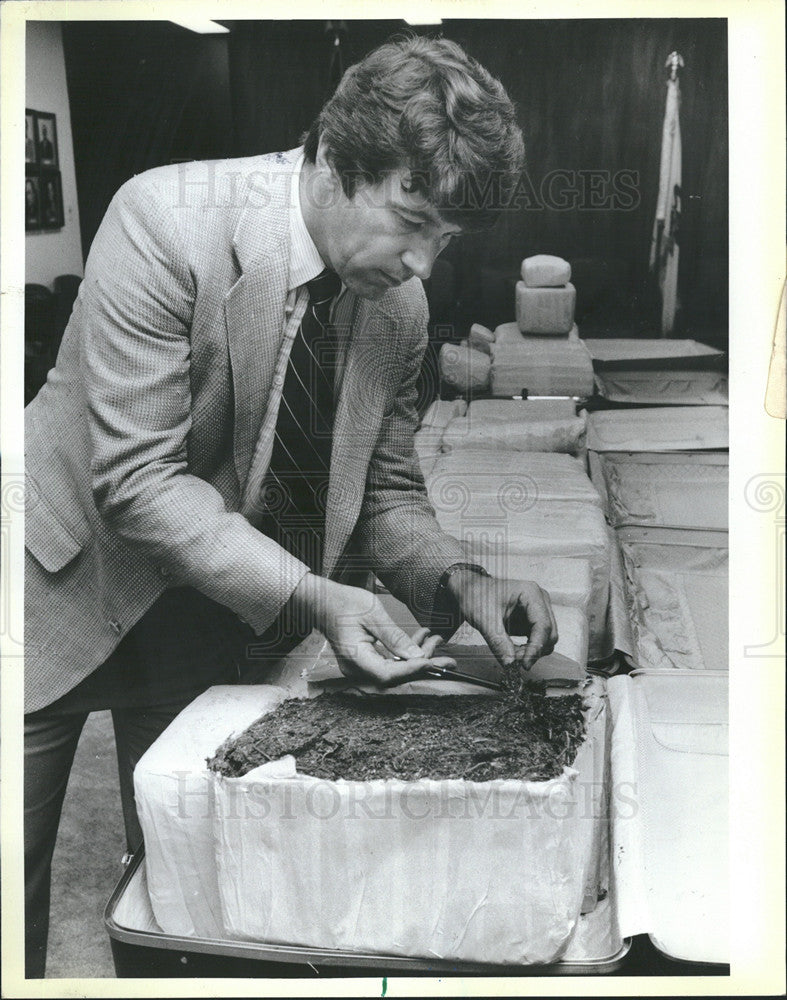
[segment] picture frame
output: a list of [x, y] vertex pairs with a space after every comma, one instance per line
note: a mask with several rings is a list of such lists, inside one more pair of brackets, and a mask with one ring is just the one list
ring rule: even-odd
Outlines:
[[38, 164], [37, 124], [36, 119], [38, 114], [34, 110], [25, 109], [25, 162], [26, 166]]
[[40, 230], [52, 230], [62, 228], [64, 224], [64, 214], [61, 175], [59, 170], [50, 170], [42, 169], [39, 178]]
[[41, 208], [40, 179], [38, 175], [28, 173], [25, 180], [25, 231], [35, 231], [41, 229]]
[[56, 117], [55, 113], [35, 112], [37, 161], [41, 167], [59, 168], [59, 157], [56, 122]]

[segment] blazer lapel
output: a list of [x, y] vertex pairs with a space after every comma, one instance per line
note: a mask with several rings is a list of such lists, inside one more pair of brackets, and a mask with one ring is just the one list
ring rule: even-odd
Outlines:
[[327, 576], [335, 569], [359, 516], [365, 491], [368, 465], [379, 434], [388, 395], [385, 390], [392, 384], [392, 369], [397, 365], [398, 325], [394, 318], [376, 308], [372, 303], [347, 296], [338, 304], [334, 322], [341, 336], [344, 331], [344, 349], [339, 351], [339, 370], [340, 388], [335, 418], [328, 494], [326, 504], [326, 532], [322, 573]]
[[291, 164], [288, 173], [275, 179], [271, 186], [272, 202], [263, 208], [256, 204], [247, 204], [242, 211], [234, 238], [234, 249], [243, 274], [225, 298], [225, 316], [234, 394], [234, 461], [242, 495], [252, 477], [251, 467], [258, 436], [269, 401], [272, 380], [281, 345], [289, 272], [289, 222], [288, 205]]

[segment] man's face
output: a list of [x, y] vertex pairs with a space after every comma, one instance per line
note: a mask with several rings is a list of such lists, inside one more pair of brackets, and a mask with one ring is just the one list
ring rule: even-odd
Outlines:
[[409, 191], [410, 172], [403, 168], [387, 175], [376, 185], [364, 184], [359, 186], [351, 199], [346, 197], [335, 174], [331, 200], [321, 213], [323, 221], [321, 255], [354, 294], [369, 299], [379, 298], [390, 288], [416, 276], [424, 280], [430, 275], [434, 261], [453, 236], [461, 232], [461, 228], [442, 219], [423, 195]]

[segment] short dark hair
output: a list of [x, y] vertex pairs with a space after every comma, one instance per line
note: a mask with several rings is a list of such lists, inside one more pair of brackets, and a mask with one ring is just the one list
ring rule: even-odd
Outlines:
[[377, 184], [388, 171], [409, 167], [416, 188], [424, 193], [442, 216], [468, 230], [489, 228], [508, 202], [524, 165], [524, 144], [513, 106], [501, 83], [453, 41], [415, 37], [387, 42], [349, 68], [304, 139], [305, 157], [314, 163], [320, 138], [324, 139], [331, 164], [340, 177], [345, 195], [352, 197], [360, 180]]

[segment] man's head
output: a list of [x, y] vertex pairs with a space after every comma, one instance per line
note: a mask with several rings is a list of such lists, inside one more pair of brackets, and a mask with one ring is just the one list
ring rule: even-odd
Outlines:
[[428, 277], [435, 257], [456, 232], [489, 228], [507, 203], [522, 168], [523, 144], [513, 107], [501, 84], [451, 41], [415, 38], [384, 44], [348, 71], [305, 138], [305, 159], [316, 168], [307, 172], [318, 182], [307, 192], [304, 210], [316, 225], [318, 249], [355, 292], [373, 298], [413, 275]]

